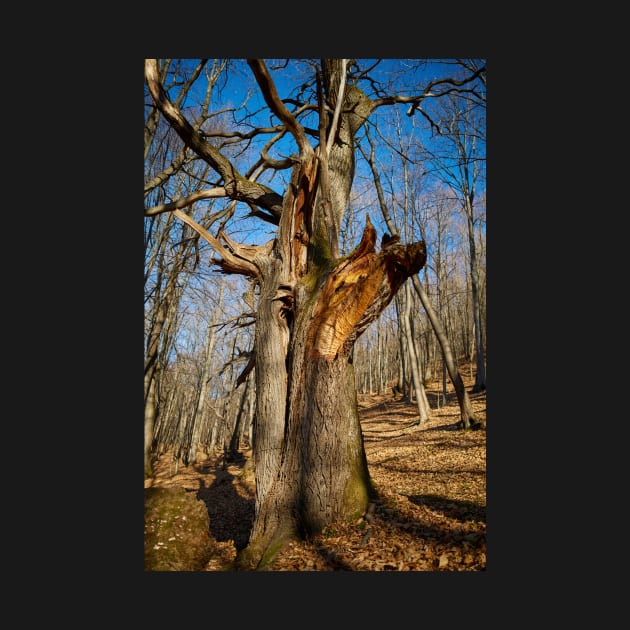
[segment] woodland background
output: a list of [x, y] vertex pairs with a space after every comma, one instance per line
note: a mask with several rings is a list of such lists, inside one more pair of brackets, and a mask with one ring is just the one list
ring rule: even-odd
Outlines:
[[[145, 377], [145, 414], [153, 417], [152, 459], [155, 464], [167, 461], [174, 471], [221, 456], [226, 465], [237, 461], [251, 445], [255, 400], [253, 374], [244, 372], [252, 351], [255, 294], [253, 285], [245, 279], [216, 272], [213, 249], [172, 213], [162, 210], [178, 198], [199, 196], [186, 210], [201, 225], [230, 223], [230, 236], [243, 243], [263, 243], [269, 236], [253, 211], [202, 194], [209, 181], [209, 166], [188, 151], [168, 125], [152, 119], [145, 85], [145, 150], [144, 291]], [[339, 236], [342, 256], [357, 246], [367, 216], [381, 235], [392, 225], [405, 243], [425, 240], [428, 261], [417, 277], [442, 326], [453, 354], [471, 392], [485, 392], [486, 316], [486, 289], [485, 72], [478, 92], [452, 93], [424, 101], [422, 109], [409, 116], [410, 107], [383, 108], [362, 133], [357, 144], [357, 175]], [[414, 405], [419, 423], [428, 423], [433, 412], [449, 404], [449, 380], [440, 345], [421, 299], [409, 280], [382, 314], [357, 341], [352, 354], [359, 396], [390, 396]], [[172, 60], [169, 86], [183, 113], [239, 165], [246, 150], [267, 151], [259, 133], [268, 123], [260, 118], [254, 82], [242, 59], [211, 60], [200, 69], [199, 60]], [[471, 59], [406, 60], [359, 60], [370, 69], [375, 93], [417, 93], [437, 80], [438, 72], [479, 71], [484, 61]], [[280, 90], [299, 89], [300, 64], [269, 59]], [[281, 191], [286, 184], [286, 172], [280, 169], [260, 174]], [[204, 72], [212, 90], [199, 89], [199, 75]], [[236, 79], [237, 89], [229, 90], [223, 76]], [[285, 159], [278, 143], [276, 159]]]

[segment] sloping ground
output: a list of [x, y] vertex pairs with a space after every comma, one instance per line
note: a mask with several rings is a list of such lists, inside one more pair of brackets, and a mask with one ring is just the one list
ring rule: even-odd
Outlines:
[[[416, 407], [388, 395], [359, 396], [359, 407], [370, 474], [380, 496], [364, 517], [353, 523], [334, 523], [311, 541], [292, 544], [279, 554], [269, 571], [478, 571], [486, 569], [486, 430], [462, 431], [457, 428], [459, 409], [452, 391], [441, 409], [433, 408], [430, 420], [422, 427], [415, 426]], [[237, 550], [245, 546], [253, 517], [254, 495], [254, 476], [244, 467], [252, 453], [245, 450], [242, 462], [225, 466], [220, 459], [177, 470], [164, 456], [157, 464], [153, 487], [183, 487], [207, 503], [210, 520], [210, 531], [214, 544], [214, 555], [204, 570], [211, 571], [229, 570]], [[484, 393], [470, 395], [478, 419], [486, 421], [486, 397]], [[427, 393], [432, 406], [436, 406], [437, 390], [428, 389]]]

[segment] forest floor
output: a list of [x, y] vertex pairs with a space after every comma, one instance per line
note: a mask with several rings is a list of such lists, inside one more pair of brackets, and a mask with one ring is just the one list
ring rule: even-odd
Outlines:
[[[378, 498], [363, 517], [353, 523], [333, 523], [312, 540], [292, 543], [278, 554], [268, 571], [484, 571], [486, 563], [486, 392], [471, 394], [472, 381], [462, 374], [477, 418], [483, 422], [482, 429], [463, 431], [457, 427], [460, 416], [457, 400], [449, 382], [446, 403], [437, 409], [439, 383], [426, 390], [431, 407], [431, 417], [424, 426], [416, 426], [417, 407], [390, 394], [359, 395], [358, 402], [370, 475], [376, 487]], [[204, 571], [229, 571], [237, 552], [246, 545], [254, 513], [255, 488], [253, 475], [245, 465], [251, 456], [251, 450], [245, 450], [241, 462], [224, 464], [222, 457], [175, 470], [169, 457], [162, 457], [155, 465], [155, 478], [149, 484], [153, 487], [182, 487], [204, 501], [209, 511], [212, 556]]]

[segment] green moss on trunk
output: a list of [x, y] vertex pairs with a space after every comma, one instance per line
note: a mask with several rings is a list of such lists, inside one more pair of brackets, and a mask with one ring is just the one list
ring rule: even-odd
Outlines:
[[369, 491], [364, 481], [353, 476], [346, 485], [344, 496], [344, 502], [346, 506], [347, 514], [346, 518], [350, 521], [356, 520], [364, 514], [369, 501]]
[[264, 570], [270, 566], [273, 562], [276, 556], [282, 549], [285, 545], [287, 541], [286, 540], [273, 543], [268, 546], [259, 563], [257, 569], [260, 570]]
[[313, 234], [309, 244], [309, 258], [313, 265], [324, 272], [329, 269], [332, 263], [332, 254], [331, 247], [328, 241], [327, 237], [316, 234]]
[[239, 552], [234, 563], [235, 568], [240, 571], [265, 570], [271, 566], [277, 555], [286, 545], [289, 541], [297, 538], [289, 532], [285, 532], [283, 535], [277, 535], [270, 543], [258, 542], [250, 542], [247, 547]]

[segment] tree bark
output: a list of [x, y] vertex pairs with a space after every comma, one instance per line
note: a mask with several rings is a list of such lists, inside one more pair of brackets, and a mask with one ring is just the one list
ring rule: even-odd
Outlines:
[[151, 448], [154, 428], [156, 409], [155, 373], [145, 374], [145, 389], [147, 393], [144, 404], [144, 477], [149, 478], [153, 476], [151, 457]]
[[486, 389], [486, 379], [482, 335], [479, 287], [479, 273], [474, 234], [473, 210], [471, 194], [465, 196], [466, 213], [468, 228], [470, 255], [472, 296], [475, 348], [476, 348], [476, 367], [475, 384], [472, 391], [478, 392]]
[[427, 422], [429, 414], [426, 404], [426, 397], [424, 393], [424, 387], [418, 367], [418, 360], [415, 343], [413, 338], [410, 319], [411, 303], [411, 294], [409, 284], [405, 284], [403, 316], [403, 326], [407, 342], [407, 348], [414, 392], [416, 405], [418, 410], [418, 419], [417, 424], [421, 426]]
[[[427, 258], [423, 242], [404, 246], [396, 242], [375, 253], [376, 233], [368, 219], [362, 240], [354, 252], [334, 265], [329, 274], [307, 276], [296, 291], [299, 296], [287, 360], [289, 374], [286, 433], [280, 454], [279, 469], [264, 492], [257, 492], [256, 517], [247, 548], [239, 554], [237, 566], [242, 569], [264, 568], [284, 542], [295, 536], [308, 536], [319, 532], [326, 524], [338, 519], [353, 519], [363, 514], [372, 495], [356, 402], [354, 370], [349, 358], [356, 339], [389, 303], [404, 280], [419, 271]], [[256, 469], [257, 484], [261, 473]]]
[[254, 460], [256, 483], [255, 518], [247, 547], [238, 554], [237, 568], [264, 568], [284, 541], [293, 536], [309, 536], [336, 519], [354, 518], [365, 512], [371, 490], [357, 408], [354, 374], [350, 356], [355, 341], [390, 302], [403, 282], [421, 269], [427, 259], [423, 241], [404, 246], [397, 240], [383, 239], [380, 252], [376, 253], [376, 233], [368, 217], [361, 242], [349, 256], [339, 259], [338, 235], [354, 177], [355, 132], [362, 126], [375, 105], [358, 87], [345, 85], [346, 60], [323, 60], [319, 81], [320, 141], [316, 151], [309, 145], [305, 133], [279, 97], [262, 60], [248, 60], [267, 104], [295, 139], [299, 149], [289, 185], [282, 198], [267, 187], [245, 179], [215, 147], [205, 141], [168, 98], [159, 82], [155, 60], [145, 62], [145, 74], [151, 95], [164, 116], [188, 146], [220, 174], [227, 197], [261, 207], [278, 219], [276, 239], [262, 247], [237, 245], [224, 233], [214, 236], [176, 208], [173, 213], [201, 233], [222, 258], [217, 262], [225, 272], [255, 276], [260, 288], [256, 319], [254, 354], [257, 399], [256, 403]]

